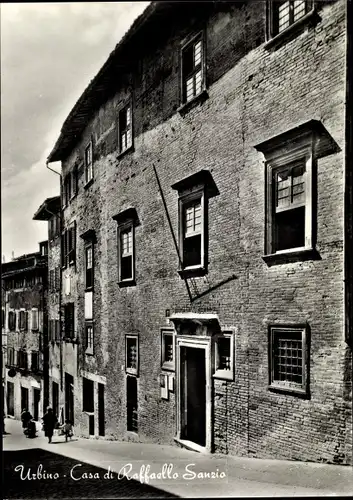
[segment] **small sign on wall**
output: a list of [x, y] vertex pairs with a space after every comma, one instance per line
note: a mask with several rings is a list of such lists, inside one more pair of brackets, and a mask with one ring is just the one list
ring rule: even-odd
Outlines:
[[166, 374], [161, 374], [160, 377], [160, 394], [162, 399], [164, 399], [168, 400], [168, 375]]
[[168, 374], [168, 388], [169, 392], [175, 393], [174, 392], [174, 378], [175, 380], [174, 374]]

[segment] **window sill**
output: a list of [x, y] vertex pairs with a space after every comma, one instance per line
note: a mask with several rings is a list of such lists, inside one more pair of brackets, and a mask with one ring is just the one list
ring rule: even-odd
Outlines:
[[182, 279], [185, 279], [195, 277], [201, 277], [206, 275], [207, 273], [207, 269], [203, 267], [199, 266], [201, 267], [190, 268], [186, 268], [181, 270], [178, 270], [178, 273]]
[[134, 145], [133, 143], [132, 145], [128, 147], [128, 148], [123, 151], [119, 152], [118, 156], [117, 154], [117, 159], [119, 160], [125, 156], [127, 154], [135, 152]]
[[208, 99], [209, 95], [207, 89], [203, 89], [199, 94], [189, 101], [186, 102], [181, 105], [177, 110], [181, 115], [183, 115], [187, 113], [190, 109], [194, 108], [197, 104], [201, 104]]
[[93, 183], [94, 179], [92, 178], [84, 185], [84, 189], [88, 189]]
[[161, 367], [162, 370], [171, 371], [175, 372], [175, 367], [174, 363], [168, 362], [164, 362]]
[[262, 256], [262, 258], [268, 266], [287, 263], [310, 260], [321, 260], [320, 256], [316, 249], [312, 248], [301, 248], [299, 249], [294, 249], [283, 252], [274, 253]]
[[138, 373], [137, 369], [126, 368], [126, 374], [131, 375], [138, 377]]
[[121, 288], [132, 286], [134, 286], [136, 285], [136, 281], [133, 279], [128, 279], [130, 280], [126, 280], [120, 281], [118, 282], [118, 286]]
[[265, 42], [264, 47], [266, 49], [274, 49], [278, 48], [281, 44], [286, 42], [293, 38], [297, 35], [299, 31], [303, 31], [306, 26], [312, 26], [319, 22], [320, 18], [315, 8], [310, 11], [304, 16], [283, 31], [276, 35], [272, 38]]
[[234, 381], [234, 379], [233, 372], [230, 370], [218, 370], [213, 374], [213, 378], [216, 379], [228, 381]]
[[285, 394], [290, 395], [301, 397], [306, 399], [310, 399], [310, 395], [308, 391], [304, 389], [299, 387], [297, 388], [284, 385], [281, 385], [274, 383], [268, 386], [268, 390], [272, 392], [276, 392]]

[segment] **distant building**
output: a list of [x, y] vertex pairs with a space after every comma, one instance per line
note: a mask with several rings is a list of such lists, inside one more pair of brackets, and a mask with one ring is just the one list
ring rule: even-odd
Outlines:
[[49, 393], [44, 382], [44, 376], [47, 365], [47, 357], [44, 350], [46, 331], [47, 275], [48, 241], [39, 243], [39, 251], [18, 257], [1, 265], [2, 295], [2, 330], [4, 365], [3, 383], [4, 391], [4, 411], [7, 416], [19, 419], [23, 408], [28, 409], [36, 421], [42, 416], [45, 403], [45, 392]]
[[[49, 320], [61, 319], [60, 338], [51, 349], [51, 401], [64, 407], [66, 417], [73, 419], [78, 435], [174, 444], [198, 450], [253, 456], [352, 464], [352, 278], [351, 169], [349, 152], [353, 146], [349, 125], [351, 94], [344, 95], [348, 53], [345, 1], [316, 2], [302, 0], [275, 2], [152, 2], [128, 31], [73, 108], [47, 161], [62, 161], [61, 206], [61, 279]], [[50, 270], [56, 270], [59, 260], [59, 238], [49, 244]], [[43, 207], [41, 218], [50, 220]]]
[[48, 397], [55, 413], [57, 417], [62, 419], [63, 415], [62, 401], [60, 401], [60, 394], [63, 395], [62, 379], [63, 381], [62, 358], [61, 325], [62, 323], [60, 315], [61, 305], [61, 251], [60, 247], [61, 235], [61, 208], [60, 195], [46, 199], [33, 216], [33, 220], [44, 221], [48, 221], [48, 273], [47, 278], [48, 284], [47, 297], [47, 336], [46, 351], [48, 354], [48, 377], [47, 381], [48, 389]]

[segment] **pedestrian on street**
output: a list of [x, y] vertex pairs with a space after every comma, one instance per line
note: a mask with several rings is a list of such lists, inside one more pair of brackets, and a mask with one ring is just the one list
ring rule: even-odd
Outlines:
[[45, 435], [48, 439], [48, 443], [52, 443], [52, 438], [57, 421], [57, 418], [53, 411], [52, 407], [48, 407], [46, 413], [43, 417], [43, 424]]
[[27, 429], [28, 424], [31, 419], [32, 419], [32, 415], [31, 414], [28, 410], [24, 408], [22, 411], [21, 415], [22, 427], [24, 430]]
[[68, 418], [67, 420], [66, 418], [65, 423], [62, 428], [63, 431], [65, 435], [65, 440], [67, 443], [68, 437], [72, 438], [73, 434], [73, 427], [72, 423]]

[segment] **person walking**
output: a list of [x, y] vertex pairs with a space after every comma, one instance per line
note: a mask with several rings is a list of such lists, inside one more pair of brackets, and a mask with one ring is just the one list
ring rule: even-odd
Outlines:
[[43, 417], [43, 424], [44, 428], [45, 436], [48, 437], [48, 443], [52, 443], [52, 438], [57, 421], [57, 418], [53, 411], [52, 407], [48, 407], [46, 413]]
[[22, 411], [21, 415], [22, 427], [24, 429], [24, 433], [26, 430], [29, 422], [32, 418], [32, 416], [28, 410], [24, 408]]

